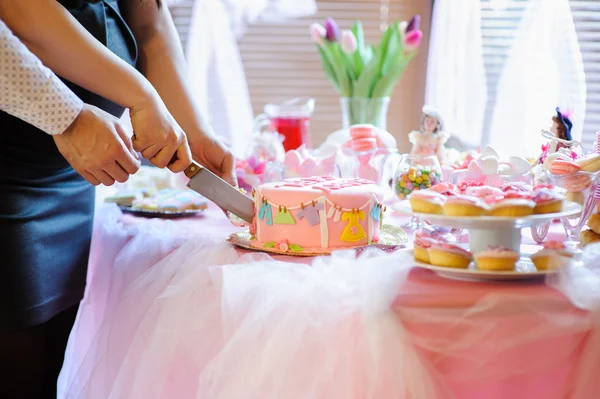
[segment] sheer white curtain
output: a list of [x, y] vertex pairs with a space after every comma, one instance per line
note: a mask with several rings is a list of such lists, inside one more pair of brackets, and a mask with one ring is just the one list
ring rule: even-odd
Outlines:
[[529, 0], [521, 21], [499, 82], [496, 104], [491, 122], [489, 142], [502, 152], [522, 156], [536, 156], [540, 151], [540, 146], [544, 141], [539, 133], [541, 128], [549, 128], [554, 110], [558, 106], [565, 111], [570, 110], [573, 127], [571, 133], [574, 140], [581, 141], [585, 114], [586, 88], [582, 57], [568, 0]]
[[186, 50], [190, 76], [189, 82], [204, 113], [210, 118], [210, 122], [216, 133], [232, 146], [234, 153], [239, 156], [243, 155], [250, 139], [253, 115], [247, 84], [237, 42], [249, 24], [258, 20], [274, 23], [283, 23], [286, 19], [313, 14], [316, 10], [315, 0], [196, 0]]
[[480, 0], [435, 0], [434, 4], [428, 62], [425, 102], [439, 109], [444, 119], [444, 129], [467, 144], [476, 145], [481, 142], [487, 94], [481, 31], [481, 15]]
[[[505, 32], [503, 40], [509, 40], [511, 44], [500, 71], [485, 71], [486, 53], [497, 49], [484, 49], [482, 38], [482, 0], [435, 0], [434, 8], [427, 80], [426, 101], [440, 109], [445, 119], [446, 130], [469, 144], [492, 144], [502, 155], [537, 156], [543, 141], [540, 135], [540, 129], [549, 127], [556, 106], [571, 111], [574, 124], [572, 136], [580, 141], [585, 113], [586, 91], [582, 59], [568, 0], [499, 0], [487, 2], [492, 7], [486, 20], [493, 20], [496, 11], [500, 22], [503, 9], [524, 9], [516, 28]], [[485, 75], [497, 77], [496, 100], [488, 102], [488, 86]], [[487, 127], [485, 124], [486, 102], [494, 106]], [[497, 58], [490, 65], [498, 67]]]

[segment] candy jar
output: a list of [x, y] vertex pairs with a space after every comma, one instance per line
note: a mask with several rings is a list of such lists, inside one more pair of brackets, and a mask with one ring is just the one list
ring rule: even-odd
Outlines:
[[[442, 171], [439, 160], [436, 155], [428, 156], [416, 156], [404, 154], [398, 163], [393, 181], [393, 189], [398, 199], [404, 200], [415, 190], [427, 189], [441, 181]], [[403, 226], [408, 228], [415, 229], [420, 227], [421, 223], [417, 217], [413, 217], [410, 223]]]
[[409, 194], [416, 190], [427, 189], [441, 181], [441, 167], [437, 156], [427, 156], [423, 157], [404, 154], [401, 159], [396, 169], [394, 180], [394, 189], [395, 193], [400, 200], [406, 199]]

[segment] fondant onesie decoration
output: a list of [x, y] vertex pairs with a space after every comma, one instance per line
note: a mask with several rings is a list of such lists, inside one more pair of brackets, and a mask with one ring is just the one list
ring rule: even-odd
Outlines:
[[319, 211], [324, 211], [324, 206], [322, 203], [318, 203], [314, 205], [307, 206], [300, 210], [296, 215], [298, 219], [306, 218], [308, 224], [312, 226], [320, 224], [320, 220]]

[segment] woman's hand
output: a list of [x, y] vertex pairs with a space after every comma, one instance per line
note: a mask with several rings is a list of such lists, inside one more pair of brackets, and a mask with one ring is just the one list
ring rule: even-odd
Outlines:
[[140, 167], [140, 161], [132, 146], [131, 138], [119, 120], [113, 116], [96, 107], [85, 104], [82, 110], [76, 119], [62, 134], [53, 136], [54, 141], [62, 155], [77, 172], [89, 182], [94, 185], [102, 184], [109, 186], [117, 181], [122, 183], [128, 180], [129, 176], [137, 172]]
[[191, 150], [193, 155], [193, 159], [232, 185], [237, 187], [237, 181], [235, 173], [235, 158], [231, 152], [215, 137], [207, 134], [201, 131], [195, 131], [191, 132], [187, 132]]
[[133, 148], [156, 166], [160, 168], [168, 167], [172, 172], [177, 173], [186, 169], [191, 163], [191, 154], [185, 134], [157, 95], [156, 97], [130, 109], [130, 117], [134, 133], [133, 142]]

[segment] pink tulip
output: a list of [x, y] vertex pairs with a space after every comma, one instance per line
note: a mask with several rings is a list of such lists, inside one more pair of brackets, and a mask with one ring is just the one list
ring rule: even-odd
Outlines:
[[404, 49], [408, 52], [416, 50], [420, 45], [422, 39], [423, 33], [419, 30], [414, 30], [407, 33], [404, 39]]
[[317, 23], [313, 23], [310, 28], [311, 36], [314, 42], [318, 44], [322, 44], [325, 38], [326, 34], [326, 29], [321, 25]]
[[348, 54], [351, 54], [355, 52], [357, 48], [357, 41], [352, 31], [348, 30], [344, 30], [342, 33], [341, 42], [341, 47], [344, 52]]

